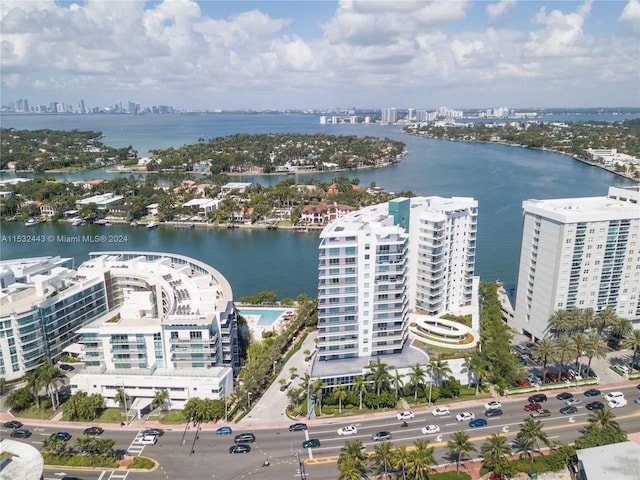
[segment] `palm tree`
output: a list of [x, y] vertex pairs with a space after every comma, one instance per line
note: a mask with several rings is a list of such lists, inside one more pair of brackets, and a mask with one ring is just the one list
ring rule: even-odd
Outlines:
[[612, 427], [615, 428], [620, 428], [618, 422], [614, 420], [615, 417], [611, 409], [607, 407], [603, 408], [605, 409], [598, 410], [590, 414], [587, 420], [589, 424], [589, 427], [608, 428]]
[[546, 378], [547, 370], [549, 361], [553, 359], [556, 352], [555, 347], [555, 343], [550, 337], [545, 337], [537, 342], [533, 347], [531, 351], [532, 357], [536, 360], [541, 361], [543, 365], [543, 377], [542, 381], [545, 382]]
[[507, 474], [509, 469], [509, 462], [508, 457], [511, 453], [511, 448], [505, 436], [494, 433], [489, 438], [481, 447], [481, 452], [483, 456], [485, 466], [500, 476]]
[[551, 442], [546, 434], [543, 430], [543, 426], [541, 421], [530, 418], [526, 418], [524, 422], [520, 424], [520, 429], [516, 437], [516, 445], [523, 455], [529, 455], [533, 463], [533, 456], [529, 453], [532, 451], [536, 451], [540, 452], [540, 442], [544, 443], [547, 447], [551, 446]]
[[343, 385], [339, 385], [334, 388], [333, 392], [336, 398], [338, 399], [339, 403], [339, 413], [343, 412], [342, 411], [342, 402], [348, 397], [348, 393]]
[[124, 387], [119, 387], [116, 389], [116, 393], [114, 397], [114, 401], [121, 406], [125, 413], [125, 415], [128, 408], [128, 405], [130, 398], [126, 393], [124, 389]]
[[448, 362], [441, 359], [431, 359], [429, 362], [429, 367], [437, 387], [439, 387], [441, 378], [451, 374], [451, 369], [449, 366]]
[[151, 404], [156, 408], [160, 407], [163, 411], [166, 404], [170, 397], [168, 389], [161, 389], [154, 392], [154, 398]]
[[45, 390], [49, 395], [54, 411], [57, 407], [58, 395], [58, 388], [62, 382], [63, 383], [67, 376], [58, 368], [51, 364], [46, 363], [39, 367], [36, 374], [39, 379], [39, 383], [41, 387], [45, 388]]
[[29, 372], [25, 375], [25, 377], [27, 384], [26, 386], [31, 393], [34, 397], [36, 405], [38, 409], [40, 408], [39, 397], [39, 393], [42, 387], [41, 379], [39, 377], [37, 369]]
[[459, 474], [459, 466], [464, 455], [476, 450], [475, 446], [471, 442], [468, 435], [465, 431], [457, 431], [452, 435], [451, 439], [447, 444], [447, 448], [450, 456], [456, 459], [456, 470]]
[[557, 338], [562, 334], [567, 332], [571, 330], [571, 321], [567, 310], [556, 310], [553, 314], [549, 319], [548, 324], [548, 329], [553, 332]]
[[407, 448], [406, 444], [402, 444], [396, 448], [394, 452], [395, 455], [394, 460], [393, 467], [397, 469], [400, 468], [403, 476], [403, 479], [406, 480], [407, 476], [407, 466], [411, 458], [411, 453]]
[[629, 334], [630, 334], [633, 329], [633, 325], [631, 321], [627, 318], [617, 317], [612, 326], [612, 331], [615, 336], [619, 338], [623, 338]]
[[579, 365], [579, 361], [585, 349], [587, 340], [584, 334], [579, 332], [571, 337], [574, 350], [574, 353], [576, 356], [574, 369], [579, 373], [580, 373]]
[[583, 310], [579, 308], [572, 308], [568, 313], [570, 326], [569, 333], [572, 334], [577, 331], [582, 330], [583, 322]]
[[319, 404], [319, 408], [320, 414], [322, 409], [322, 396], [323, 390], [327, 385], [323, 382], [321, 378], [316, 378], [310, 386], [310, 396], [315, 396], [318, 400]]
[[605, 343], [599, 334], [594, 332], [587, 335], [584, 349], [585, 353], [588, 359], [587, 373], [590, 369], [592, 358], [603, 359], [607, 357], [608, 349]]
[[636, 357], [637, 353], [640, 348], [640, 329], [632, 329], [622, 340], [621, 344], [622, 348], [632, 350], [633, 352], [631, 366], [632, 371], [636, 364]]
[[568, 335], [562, 335], [556, 339], [555, 346], [555, 350], [556, 354], [555, 357], [559, 362], [559, 378], [563, 377], [562, 376], [566, 356], [573, 356], [573, 343]]
[[434, 447], [429, 446], [428, 440], [420, 438], [414, 442], [415, 449], [411, 453], [407, 468], [410, 478], [417, 480], [428, 480], [428, 473], [432, 471], [431, 464], [435, 464]]
[[393, 464], [393, 452], [391, 443], [386, 440], [374, 447], [374, 452], [371, 458], [371, 460], [375, 468], [377, 474], [383, 473], [385, 479], [388, 478], [388, 473]]
[[[366, 457], [363, 451], [364, 449], [362, 442], [358, 440], [346, 441], [345, 445], [341, 448], [337, 463], [338, 468], [341, 473], [340, 478], [346, 479], [361, 478], [367, 469], [365, 461]], [[348, 476], [342, 476], [343, 468], [346, 472], [350, 472]], [[361, 476], [352, 476], [350, 475], [357, 473]]]
[[617, 319], [617, 315], [613, 307], [607, 306], [605, 309], [599, 312], [595, 315], [594, 322], [598, 330], [598, 334], [602, 334], [603, 330], [613, 325]]
[[372, 382], [376, 391], [377, 395], [380, 395], [381, 389], [383, 386], [388, 385], [391, 377], [388, 370], [388, 365], [381, 362], [380, 357], [376, 357], [376, 362], [372, 362], [366, 367], [372, 372], [367, 376], [367, 380]]
[[362, 409], [363, 394], [367, 389], [367, 383], [362, 375], [357, 375], [354, 382], [353, 387], [354, 391], [359, 394], [359, 409]]
[[353, 457], [349, 456], [343, 456], [343, 454], [340, 454], [337, 465], [339, 473], [338, 480], [359, 480], [363, 479], [363, 471], [360, 467], [358, 463]]
[[400, 375], [397, 369], [394, 369], [394, 373], [391, 378], [392, 383], [393, 383], [396, 394], [396, 400], [398, 399], [399, 395], [399, 389], [403, 389], [401, 388], [405, 385], [404, 384], [402, 379], [403, 375]]
[[417, 401], [417, 396], [418, 390], [420, 386], [424, 381], [427, 371], [418, 363], [411, 368], [409, 375], [410, 383], [414, 386], [414, 401]]

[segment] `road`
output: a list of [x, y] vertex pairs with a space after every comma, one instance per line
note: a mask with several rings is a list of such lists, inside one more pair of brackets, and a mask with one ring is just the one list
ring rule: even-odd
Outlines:
[[[452, 433], [462, 429], [466, 430], [477, 448], [493, 433], [502, 433], [513, 441], [521, 423], [529, 414], [523, 410], [526, 399], [518, 398], [502, 402], [503, 416], [490, 418], [486, 427], [471, 429], [466, 422], [457, 422], [454, 416], [462, 411], [474, 413], [477, 418], [484, 418], [484, 401], [468, 402], [458, 408], [452, 408], [449, 417], [435, 417], [426, 411], [417, 411], [407, 428], [401, 428], [393, 412], [379, 416], [354, 418], [353, 423], [359, 429], [355, 435], [337, 436], [337, 429], [351, 422], [334, 420], [310, 422], [307, 431], [289, 432], [286, 422], [277, 427], [234, 430], [232, 435], [216, 435], [215, 429], [200, 430], [193, 427], [165, 432], [156, 445], [142, 446], [136, 441], [141, 432], [128, 427], [106, 430], [102, 437], [115, 439], [115, 449], [127, 450], [130, 454], [147, 456], [158, 461], [161, 467], [152, 473], [141, 473], [107, 470], [75, 473], [85, 480], [192, 479], [265, 479], [299, 477], [299, 463], [296, 455], [305, 460], [306, 477], [310, 479], [335, 479], [337, 474], [336, 461], [341, 448], [347, 440], [359, 440], [366, 446], [366, 452], [373, 452], [376, 442], [371, 440], [371, 434], [380, 431], [391, 431], [394, 447], [404, 443], [410, 446], [418, 438], [427, 438], [436, 449], [435, 456], [439, 463], [446, 464], [446, 444]], [[548, 393], [549, 400], [542, 405], [552, 412], [552, 416], [541, 420], [550, 439], [568, 442], [578, 438], [590, 412], [584, 408], [585, 404], [603, 397], [585, 398], [582, 390], [568, 389], [583, 401], [575, 415], [563, 415], [558, 412], [565, 402], [554, 398], [558, 391]], [[626, 407], [614, 409], [614, 413], [622, 428], [631, 433], [638, 433], [640, 424], [640, 405], [632, 402], [640, 393], [634, 384], [615, 388], [622, 391], [629, 402]], [[231, 455], [227, 451], [233, 443], [233, 435], [252, 430], [257, 437], [250, 453]], [[24, 441], [39, 447], [43, 439], [60, 429], [53, 427], [29, 427], [34, 434]], [[45, 471], [45, 479], [59, 479], [62, 472], [69, 474], [69, 469], [56, 468]], [[302, 441], [311, 438], [319, 438], [322, 446], [312, 449], [302, 449]], [[423, 435], [420, 428], [430, 424], [439, 425], [439, 434]], [[83, 432], [84, 425], [80, 428], [65, 428], [72, 436], [71, 443]], [[270, 461], [270, 467], [261, 466], [266, 458]]]

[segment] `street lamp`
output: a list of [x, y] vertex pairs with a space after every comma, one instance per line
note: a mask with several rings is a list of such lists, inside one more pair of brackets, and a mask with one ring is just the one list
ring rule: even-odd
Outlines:
[[250, 410], [251, 406], [251, 394], [252, 396], [251, 392], [247, 392], [248, 404], [248, 410]]
[[429, 387], [429, 397], [428, 401], [429, 407], [431, 404], [431, 398], [433, 382], [430, 382]]
[[293, 455], [297, 458], [298, 462], [298, 471], [301, 477], [301, 480], [306, 480], [306, 473], [304, 468], [304, 464], [300, 456], [300, 450]]
[[273, 373], [275, 376], [276, 372], [276, 369], [277, 361], [274, 361], [273, 364]]

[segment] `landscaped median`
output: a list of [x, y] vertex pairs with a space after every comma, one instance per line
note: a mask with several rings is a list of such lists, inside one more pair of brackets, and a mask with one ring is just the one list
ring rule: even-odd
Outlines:
[[51, 468], [62, 467], [83, 470], [92, 469], [97, 469], [101, 470], [105, 468], [120, 469], [125, 469], [130, 471], [149, 472], [156, 470], [159, 466], [159, 462], [147, 457], [137, 456], [133, 457], [129, 456], [120, 456], [77, 454], [63, 454], [59, 455], [47, 454], [43, 454], [45, 468]]

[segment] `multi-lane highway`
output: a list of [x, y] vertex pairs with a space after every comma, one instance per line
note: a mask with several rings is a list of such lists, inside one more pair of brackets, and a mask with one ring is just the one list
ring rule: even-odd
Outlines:
[[[487, 418], [484, 414], [484, 401], [466, 402], [459, 407], [452, 403], [449, 416], [434, 417], [429, 410], [417, 410], [406, 428], [395, 417], [396, 412], [350, 419], [309, 422], [308, 430], [289, 432], [287, 423], [278, 428], [252, 429], [256, 437], [251, 453], [230, 455], [228, 451], [236, 434], [247, 431], [233, 428], [233, 435], [216, 435], [215, 429], [197, 430], [192, 426], [187, 430], [167, 430], [155, 445], [140, 445], [140, 431], [117, 427], [105, 431], [102, 436], [116, 440], [115, 448], [150, 457], [160, 462], [160, 468], [151, 474], [106, 470], [90, 472], [73, 472], [63, 468], [49, 469], [44, 473], [47, 479], [61, 479], [61, 473], [73, 474], [86, 480], [186, 479], [236, 479], [249, 478], [262, 479], [299, 477], [300, 460], [305, 460], [305, 476], [310, 479], [335, 479], [337, 474], [336, 461], [342, 446], [349, 440], [360, 440], [365, 446], [367, 452], [372, 452], [377, 442], [371, 439], [372, 434], [381, 431], [391, 431], [394, 446], [402, 444], [412, 445], [418, 438], [427, 438], [436, 448], [435, 455], [439, 462], [446, 463], [446, 444], [452, 433], [462, 429], [466, 430], [477, 448], [493, 433], [502, 433], [512, 440], [519, 429], [519, 424], [530, 414], [524, 410], [526, 397], [502, 402], [502, 416]], [[558, 391], [547, 393], [548, 401], [541, 406], [551, 411], [551, 416], [542, 419], [544, 430], [552, 440], [570, 442], [580, 435], [579, 430], [585, 426], [589, 412], [584, 405], [595, 400], [605, 401], [600, 397], [584, 397], [584, 388], [568, 390], [583, 401], [574, 415], [564, 415], [558, 412], [567, 402], [555, 398]], [[613, 411], [622, 428], [631, 433], [639, 431], [640, 405], [633, 402], [640, 392], [634, 384], [618, 389], [625, 394], [629, 404]], [[60, 429], [49, 427], [35, 427], [27, 425], [34, 435], [24, 441], [39, 447], [43, 439]], [[456, 414], [467, 411], [487, 420], [487, 427], [470, 428], [467, 421], [456, 422]], [[350, 424], [357, 426], [357, 433], [340, 437], [336, 431], [341, 427]], [[321, 446], [311, 449], [302, 448], [302, 442], [311, 438], [319, 438]], [[439, 433], [424, 435], [421, 428], [431, 424], [440, 427]], [[87, 425], [75, 429], [65, 428], [73, 437], [73, 443]], [[271, 464], [267, 467], [262, 466], [266, 458]]]

